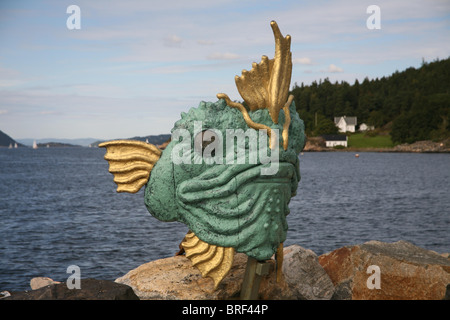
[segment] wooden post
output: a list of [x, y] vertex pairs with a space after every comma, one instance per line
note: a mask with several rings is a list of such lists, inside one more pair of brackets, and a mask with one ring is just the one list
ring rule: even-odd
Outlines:
[[240, 296], [241, 300], [254, 300], [258, 299], [258, 295], [262, 276], [269, 274], [270, 264], [264, 261], [259, 261], [252, 257], [248, 257], [244, 278], [243, 282]]

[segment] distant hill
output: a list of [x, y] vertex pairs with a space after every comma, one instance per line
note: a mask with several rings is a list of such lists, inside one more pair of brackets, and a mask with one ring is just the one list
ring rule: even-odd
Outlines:
[[50, 143], [57, 144], [65, 145], [82, 146], [88, 147], [91, 144], [99, 140], [97, 139], [91, 138], [69, 139], [47, 138], [43, 139], [33, 139], [29, 138], [27, 139], [18, 139], [19, 142], [27, 146], [32, 146], [34, 141], [35, 140], [36, 140], [37, 144], [41, 144], [45, 145]]
[[[27, 139], [17, 139], [19, 145], [23, 146], [27, 146], [31, 147], [34, 141], [36, 140], [38, 147], [45, 147], [48, 143], [52, 147], [58, 146], [59, 147], [65, 146], [68, 147], [74, 147], [78, 146], [87, 147], [99, 147], [97, 145], [107, 140], [100, 140], [92, 138], [68, 139], [49, 138], [41, 139], [34, 139], [29, 138]], [[140, 137], [138, 136], [130, 138], [117, 138], [119, 139], [145, 141], [155, 145], [160, 145], [164, 143], [171, 138], [171, 134], [162, 134], [160, 135], [152, 135]], [[11, 138], [5, 134], [4, 142], [0, 138], [0, 147], [4, 146], [8, 147], [10, 143], [14, 144], [15, 141]], [[116, 140], [118, 139], [107, 139], [109, 140]], [[2, 137], [1, 133], [0, 137]]]
[[54, 148], [55, 147], [83, 147], [79, 145], [77, 145], [64, 143], [54, 142], [50, 142], [46, 143], [39, 143], [37, 144], [38, 148], [50, 147]]
[[17, 143], [19, 147], [24, 147], [24, 145], [16, 141], [8, 135], [0, 130], [0, 147], [8, 147], [11, 145], [15, 146], [13, 145], [16, 143]]
[[[144, 137], [137, 136], [130, 138], [126, 138], [123, 140], [136, 140], [145, 142], [148, 141], [148, 143], [156, 145], [161, 145], [168, 141], [171, 137], [171, 134], [159, 134], [161, 135], [156, 135], [142, 136]], [[92, 142], [92, 147], [98, 147], [99, 144], [105, 141], [106, 140], [101, 140], [103, 141], [97, 141], [93, 143]], [[113, 139], [116, 140], [120, 140], [118, 139]]]
[[307, 136], [315, 136], [320, 135], [320, 131], [326, 123], [333, 125], [335, 116], [357, 116], [358, 125], [365, 123], [379, 129], [389, 128], [393, 143], [412, 143], [416, 141], [427, 140], [441, 141], [450, 137], [450, 58], [446, 59], [429, 62], [423, 61], [421, 67], [417, 68], [410, 67], [400, 72], [396, 70], [392, 75], [370, 80], [366, 78], [360, 83], [357, 79], [352, 85], [344, 81], [333, 83], [327, 78], [312, 82], [311, 85], [295, 85], [291, 92], [294, 96], [296, 107], [300, 117], [304, 122]]

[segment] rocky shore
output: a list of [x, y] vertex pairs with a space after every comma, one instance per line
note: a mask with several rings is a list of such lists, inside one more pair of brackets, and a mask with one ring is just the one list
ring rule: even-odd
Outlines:
[[[343, 247], [319, 256], [312, 251], [297, 245], [287, 246], [284, 250], [283, 275], [281, 281], [276, 281], [275, 261], [271, 260], [271, 272], [262, 279], [259, 298], [265, 300], [450, 300], [450, 259], [448, 253], [441, 254], [418, 247], [406, 241], [387, 243], [376, 241], [370, 241], [362, 244]], [[5, 300], [184, 300], [217, 300], [238, 299], [244, 274], [247, 258], [244, 254], [236, 253], [232, 269], [215, 291], [212, 279], [202, 277], [200, 273], [185, 256], [175, 256], [149, 262], [142, 265], [113, 281], [90, 279], [81, 279], [81, 289], [68, 289], [65, 282], [56, 282], [49, 278], [33, 278], [30, 283], [31, 290], [22, 292], [0, 292], [0, 299]]]
[[418, 141], [411, 144], [401, 144], [391, 148], [356, 148], [350, 147], [339, 149], [329, 148], [325, 147], [325, 142], [323, 138], [319, 137], [308, 137], [303, 152], [324, 152], [328, 151], [341, 152], [397, 152], [424, 153], [450, 153], [450, 138], [444, 141], [438, 142], [434, 142], [429, 140], [423, 141]]

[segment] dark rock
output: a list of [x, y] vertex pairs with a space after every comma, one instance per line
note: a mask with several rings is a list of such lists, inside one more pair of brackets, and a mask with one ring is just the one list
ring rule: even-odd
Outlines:
[[68, 289], [66, 283], [61, 283], [44, 286], [44, 287], [34, 290], [18, 292], [12, 292], [10, 296], [4, 298], [1, 300], [139, 300], [132, 288], [126, 285], [117, 283], [113, 281], [90, 279], [81, 279], [81, 289]]
[[448, 284], [446, 288], [446, 293], [443, 300], [450, 300], [450, 284]]

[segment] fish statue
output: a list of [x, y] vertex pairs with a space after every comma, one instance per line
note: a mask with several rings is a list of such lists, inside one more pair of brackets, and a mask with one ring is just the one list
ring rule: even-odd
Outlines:
[[275, 40], [275, 55], [273, 59], [263, 56], [259, 64], [253, 62], [251, 71], [243, 70], [241, 76], [235, 76], [235, 83], [244, 103], [233, 101], [224, 93], [217, 94], [218, 102], [201, 102], [199, 106], [181, 114], [181, 119], [174, 124], [171, 140], [164, 150], [145, 142], [129, 140], [117, 140], [100, 143], [100, 147], [106, 148], [105, 158], [109, 163], [109, 172], [113, 174], [118, 192], [136, 193], [145, 186], [144, 199], [145, 205], [151, 215], [162, 221], [178, 221], [188, 226], [189, 231], [180, 244], [181, 251], [204, 276], [213, 278], [215, 289], [228, 273], [232, 265], [235, 253], [243, 253], [259, 261], [269, 260], [275, 255], [277, 266], [281, 270], [283, 243], [286, 239], [288, 227], [286, 217], [289, 213], [289, 204], [291, 197], [295, 196], [300, 178], [299, 155], [305, 144], [304, 124], [296, 111], [295, 103], [289, 89], [292, 70], [292, 59], [290, 49], [291, 37], [282, 35], [276, 22], [272, 20], [271, 25]]

